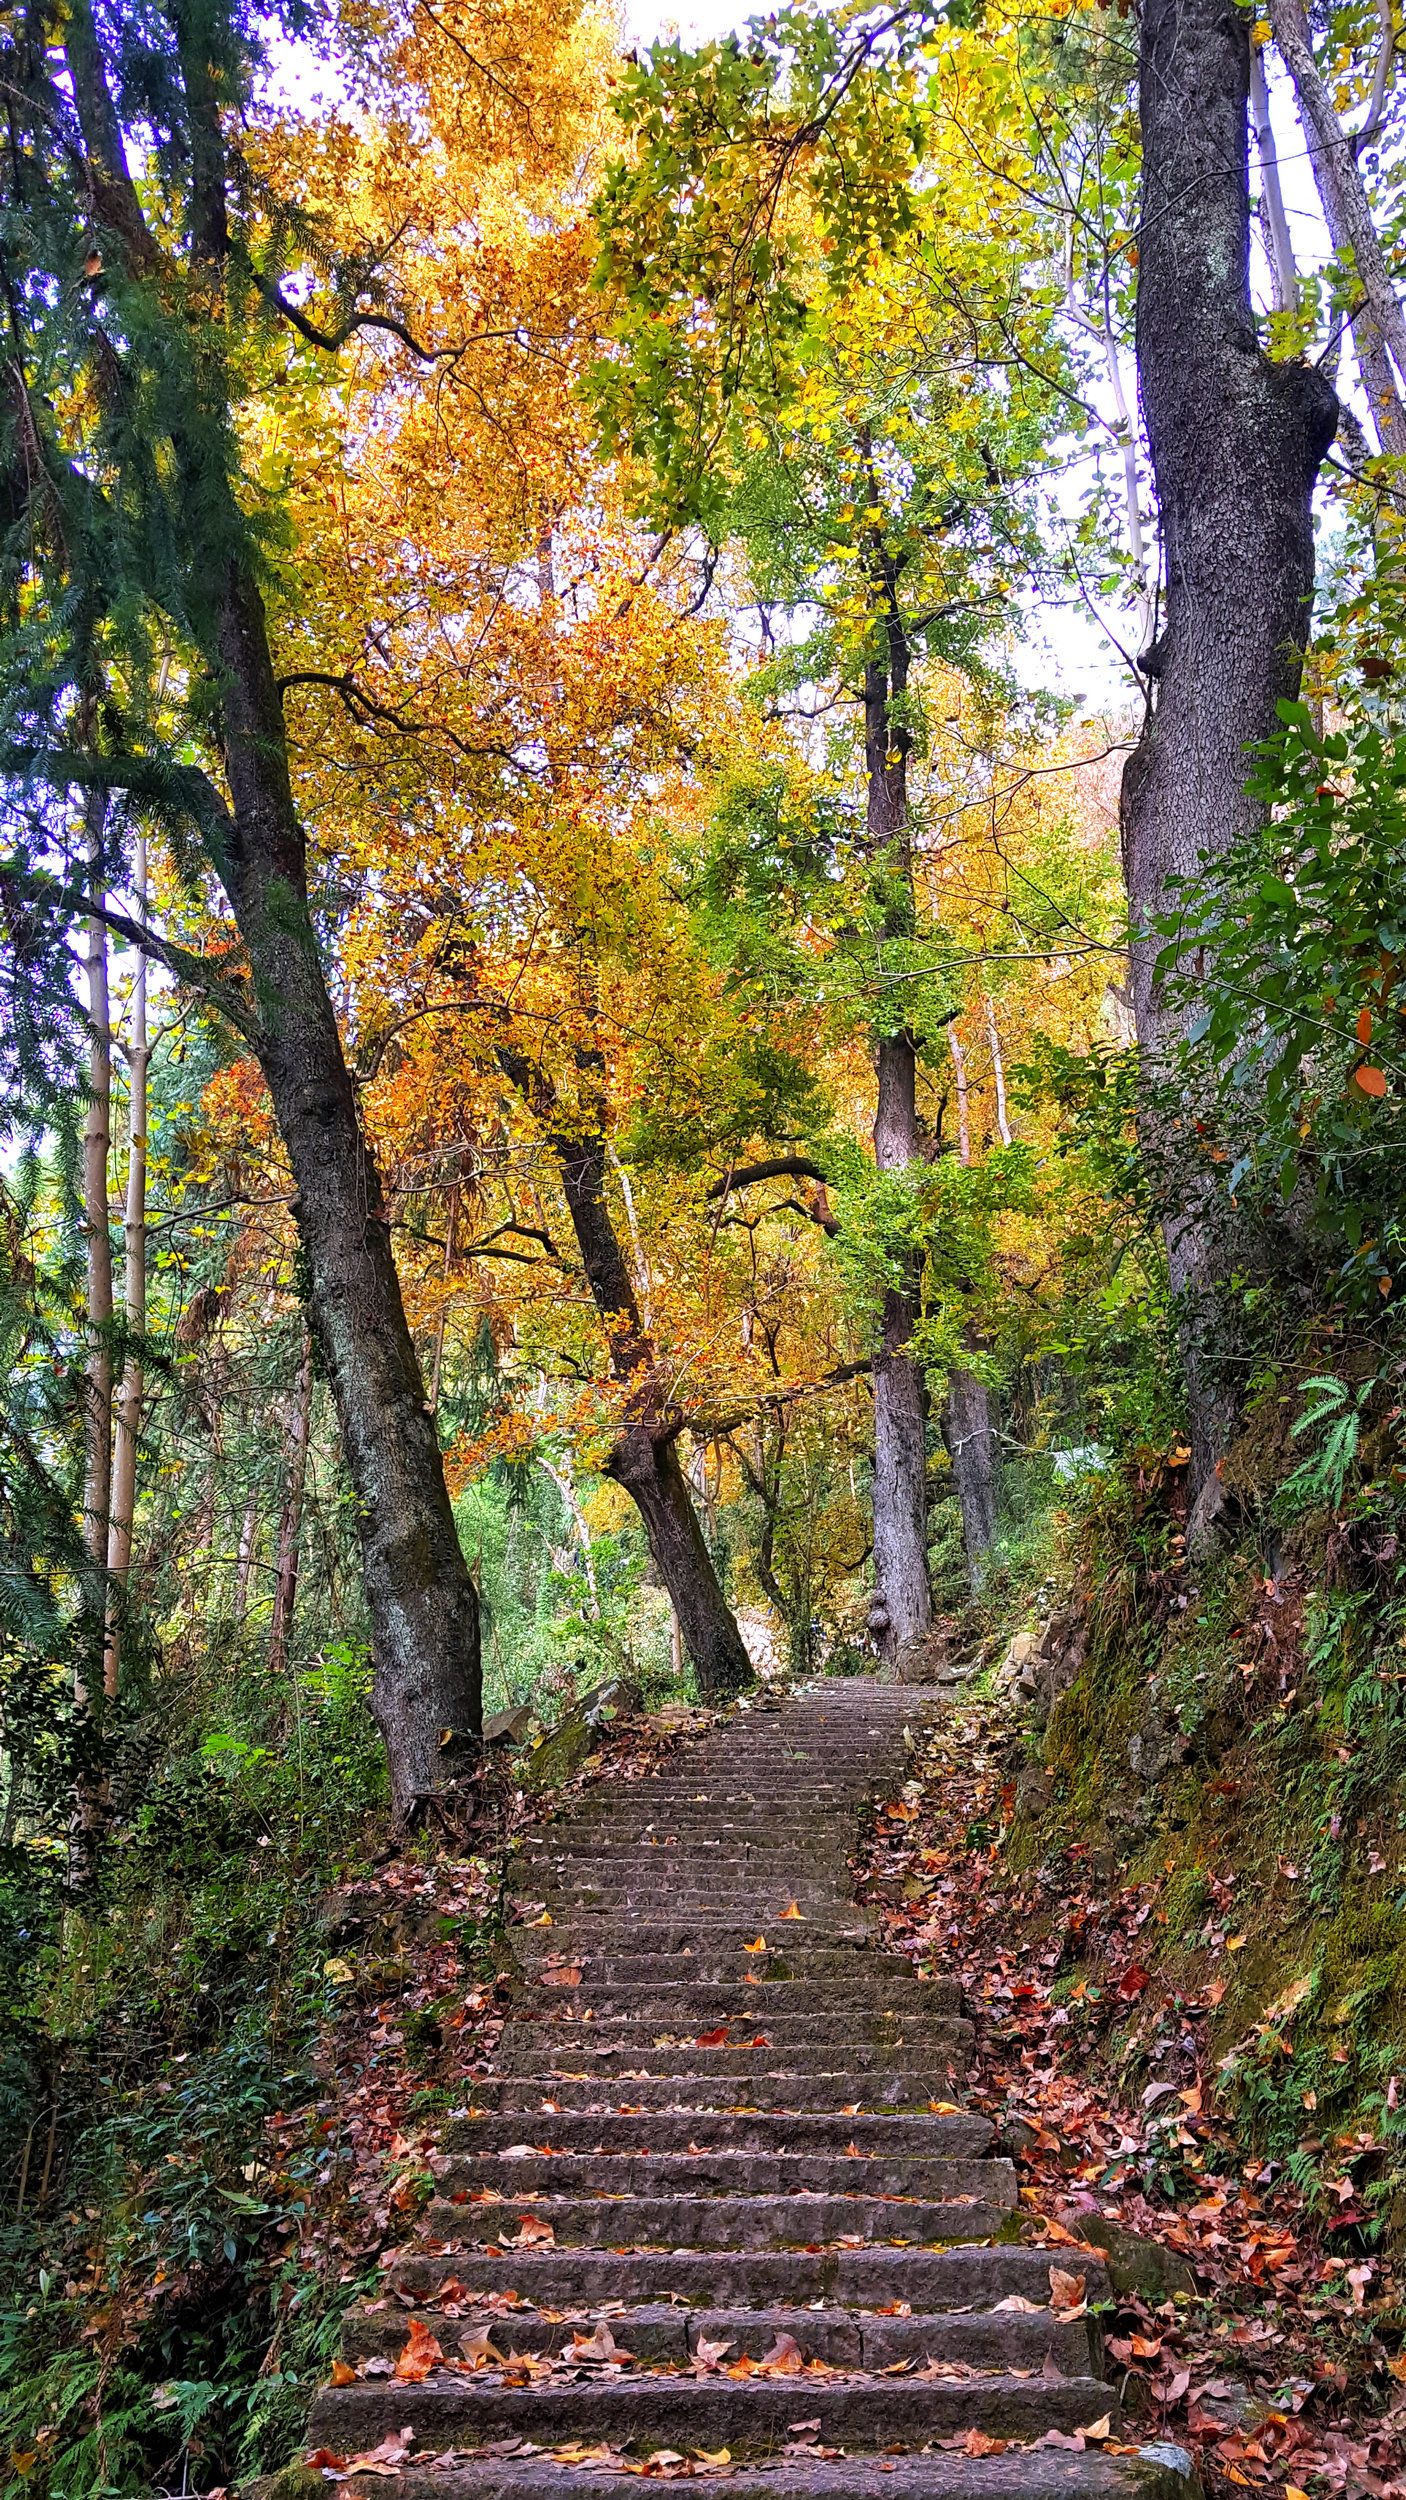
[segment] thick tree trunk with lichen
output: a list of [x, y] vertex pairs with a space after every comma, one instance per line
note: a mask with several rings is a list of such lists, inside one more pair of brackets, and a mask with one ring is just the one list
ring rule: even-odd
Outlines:
[[[1316, 476], [1337, 424], [1337, 398], [1323, 377], [1302, 363], [1271, 363], [1257, 341], [1249, 293], [1249, 20], [1231, 0], [1143, 0], [1139, 88], [1143, 154], [1137, 317], [1138, 369], [1164, 537], [1166, 624], [1149, 658], [1156, 705], [1123, 779], [1124, 868], [1135, 922], [1142, 928], [1171, 902], [1171, 879], [1192, 877], [1258, 821], [1259, 804], [1247, 796], [1248, 748], [1274, 733], [1278, 699], [1297, 695], [1315, 577], [1311, 503]], [[1171, 1276], [1181, 1312], [1195, 1488], [1208, 1492], [1225, 1445], [1230, 1413], [1203, 1325], [1224, 1266], [1210, 1173], [1201, 1180], [1182, 1137], [1164, 1136], [1150, 1117], [1146, 1142], [1181, 1199], [1164, 1223]], [[1133, 946], [1132, 982], [1140, 1047], [1152, 1082], [1181, 1035], [1176, 1016], [1152, 979], [1159, 940], [1144, 933]]]
[[[438, 1441], [403, 1306], [380, 1177], [362, 1125], [322, 967], [308, 889], [306, 843], [292, 793], [287, 742], [253, 549], [225, 460], [226, 426], [218, 372], [207, 352], [199, 392], [174, 378], [168, 422], [183, 508], [200, 516], [200, 541], [183, 552], [198, 581], [228, 807], [210, 790], [201, 834], [230, 904], [246, 957], [256, 1010], [247, 1023], [294, 1177], [294, 1209], [308, 1266], [310, 1311], [334, 1400], [356, 1508], [374, 1659], [372, 1710], [386, 1746], [394, 1811], [401, 1822], [476, 1754], [481, 1723], [478, 1601], [458, 1541]], [[104, 49], [108, 40], [86, 0], [72, 0], [63, 39], [86, 160], [84, 171], [106, 257], [120, 261], [132, 286], [165, 287], [161, 246], [151, 236], [127, 162]], [[175, 24], [190, 174], [188, 267], [221, 286], [228, 257], [226, 144], [216, 77], [195, 21], [178, 12]]]
[[[922, 1367], [908, 1350], [921, 1305], [921, 1261], [913, 1259], [903, 1279], [886, 1290], [874, 1363], [874, 1591], [868, 1623], [881, 1657], [894, 1661], [927, 1632], [932, 1615], [927, 1553], [926, 1446], [926, 1387]], [[907, 822], [907, 758], [911, 741], [894, 711], [906, 693], [909, 656], [886, 552], [876, 544], [873, 565], [884, 611], [885, 657], [869, 661], [864, 674], [868, 844], [885, 885], [884, 934], [891, 939], [910, 936], [914, 925], [911, 852]], [[878, 1171], [899, 1171], [921, 1159], [924, 1143], [916, 1102], [918, 1044], [910, 1031], [879, 1032], [876, 1048], [877, 1096], [873, 1138]]]

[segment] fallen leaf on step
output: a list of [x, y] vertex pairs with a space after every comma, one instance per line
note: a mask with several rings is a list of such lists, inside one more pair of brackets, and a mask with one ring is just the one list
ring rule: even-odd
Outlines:
[[818, 2432], [821, 2427], [821, 2417], [815, 2417], [810, 2419], [794, 2422], [788, 2425], [788, 2429], [794, 2434], [800, 2435], [809, 2432]]
[[388, 2356], [378, 2355], [372, 2357], [361, 2365], [360, 2374], [363, 2378], [369, 2378], [393, 2375], [394, 2365]]
[[860, 2158], [860, 2151], [856, 2142], [851, 2140], [845, 2148], [846, 2157]]
[[304, 2463], [311, 2470], [320, 2470], [325, 2468], [330, 2471], [340, 2473], [346, 2471], [346, 2460], [338, 2454], [325, 2447], [320, 2447], [305, 2457]]
[[723, 2465], [731, 2462], [731, 2452], [726, 2446], [714, 2451], [708, 2451], [700, 2448], [694, 2450], [693, 2455], [701, 2462], [711, 2465]]
[[1073, 2275], [1056, 2266], [1050, 2266], [1049, 2273], [1051, 2292], [1050, 2305], [1057, 2315], [1069, 2316], [1083, 2313], [1085, 2308], [1086, 2278], [1083, 2274]]
[[[750, 2045], [757, 2047], [768, 2047], [772, 2045], [767, 2035], [753, 2035]], [[744, 2110], [743, 2114], [749, 2114]]]
[[930, 2100], [928, 2106], [929, 2111], [934, 2114], [951, 2115], [960, 2113], [959, 2105], [946, 2101]]
[[[743, 1975], [744, 1984], [764, 1985], [759, 1974], [749, 1971]], [[743, 1948], [749, 1951], [755, 1948]]]
[[1041, 2370], [1041, 2379], [1048, 2383], [1063, 2382], [1065, 2375], [1059, 2367], [1052, 2351], [1046, 2351]]
[[1091, 2441], [1103, 2441], [1110, 2437], [1111, 2417], [1106, 2414], [1088, 2425], [1076, 2426], [1076, 2435]]
[[354, 2369], [341, 2359], [333, 2359], [329, 2375], [330, 2384], [335, 2387], [345, 2387], [355, 2383], [356, 2373]]
[[602, 2320], [588, 2339], [573, 2336], [572, 2346], [566, 2358], [572, 2361], [626, 2363], [634, 2359], [634, 2355], [615, 2344], [609, 2325]]
[[910, 2316], [912, 2312], [911, 2304], [903, 2301], [898, 2301], [883, 2305], [874, 2313], [883, 2316]]
[[394, 2375], [398, 2381], [418, 2382], [427, 2378], [436, 2365], [443, 2360], [443, 2353], [437, 2339], [421, 2319], [412, 2318], [410, 2322], [409, 2339], [396, 2362]]
[[458, 2350], [469, 2368], [485, 2366], [490, 2362], [502, 2364], [506, 2356], [491, 2342], [491, 2329], [481, 2328], [468, 2330], [460, 2337]]
[[742, 1949], [749, 1954], [755, 1954], [767, 1950], [766, 1940], [764, 1935], [759, 1934], [751, 1944], [745, 1944]]
[[763, 2355], [759, 2367], [763, 2370], [781, 2374], [802, 2369], [805, 2365], [801, 2347], [789, 2333], [780, 2331], [769, 2351]]
[[536, 2246], [555, 2245], [554, 2227], [531, 2214], [524, 2217], [519, 2233], [508, 2245], [525, 2248]]
[[549, 2148], [539, 2148], [527, 2143], [520, 2143], [505, 2148], [500, 2156], [501, 2159], [506, 2160], [529, 2157], [539, 2150]]
[[803, 1916], [799, 1909], [798, 1903], [794, 1899], [780, 1915], [783, 1920], [800, 1920]]
[[695, 2366], [701, 2370], [711, 2370], [716, 2368], [723, 2358], [733, 2347], [734, 2338], [711, 2339], [700, 2336], [695, 2348], [694, 2357]]
[[970, 2457], [985, 2457], [1003, 2454], [1008, 2442], [993, 2437], [975, 2428], [968, 2430], [962, 2443], [963, 2453]]
[[695, 2046], [710, 2047], [725, 2045], [729, 2033], [725, 2024], [705, 2033], [696, 2036]]
[[994, 2309], [999, 2312], [1011, 2312], [1021, 2314], [1044, 2314], [1043, 2305], [1018, 2294], [1011, 2294], [994, 2304]]
[[917, 2358], [910, 2356], [884, 2366], [877, 2372], [877, 2375], [904, 2375], [918, 2368]]
[[347, 2461], [346, 2472], [351, 2473], [360, 2472], [389, 2477], [398, 2477], [403, 2462], [414, 2439], [413, 2429], [407, 2425], [400, 2432], [391, 2434], [374, 2449], [354, 2457]]
[[577, 1965], [558, 1965], [544, 1970], [541, 1975], [542, 1985], [578, 1986], [581, 1982], [582, 1968]]

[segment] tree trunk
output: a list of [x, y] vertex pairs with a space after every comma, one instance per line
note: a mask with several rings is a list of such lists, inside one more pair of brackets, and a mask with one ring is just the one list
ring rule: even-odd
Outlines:
[[[108, 1552], [111, 1482], [113, 1269], [109, 1223], [108, 1168], [110, 1149], [111, 1044], [106, 933], [100, 920], [86, 923], [87, 1008], [90, 1027], [89, 1094], [83, 1138], [83, 1181], [87, 1284], [87, 1345], [85, 1401], [84, 1542], [99, 1575], [105, 1570]], [[101, 907], [102, 846], [106, 814], [105, 802], [93, 797], [87, 807], [87, 850], [91, 898]]]
[[1353, 319], [1353, 332], [1363, 378], [1382, 450], [1397, 456], [1406, 451], [1406, 413], [1402, 405], [1401, 382], [1406, 379], [1406, 319], [1375, 224], [1354, 141], [1344, 132], [1326, 84], [1315, 63], [1300, 0], [1271, 0], [1269, 14], [1277, 46], [1293, 78], [1304, 135], [1333, 249], [1358, 278], [1366, 301]]
[[313, 1386], [312, 1347], [310, 1334], [305, 1339], [297, 1386], [291, 1403], [287, 1441], [287, 1468], [279, 1528], [274, 1599], [269, 1638], [268, 1665], [270, 1674], [281, 1677], [286, 1673], [298, 1582], [302, 1517], [305, 1497]]
[[[458, 1542], [437, 1436], [402, 1301], [379, 1171], [362, 1126], [323, 972], [308, 896], [305, 837], [293, 800], [281, 703], [249, 535], [226, 469], [221, 424], [186, 423], [175, 410], [172, 441], [186, 509], [200, 514], [205, 568], [200, 606], [212, 618], [219, 736], [229, 808], [208, 790], [202, 833], [247, 953], [258, 1016], [250, 1032], [295, 1180], [294, 1208], [308, 1264], [311, 1306], [354, 1491], [375, 1660], [371, 1707], [386, 1746], [395, 1814], [402, 1821], [477, 1752], [482, 1714], [477, 1596]], [[129, 172], [88, 0], [74, 0], [65, 36], [79, 121], [106, 223], [135, 277], [153, 269], [156, 255]], [[189, 130], [193, 266], [221, 276], [228, 252], [225, 143], [214, 79], [190, 19], [178, 18]]]
[[239, 1539], [233, 1609], [233, 1620], [236, 1628], [243, 1624], [247, 1611], [249, 1583], [253, 1565], [257, 1535], [257, 1487], [252, 1484], [248, 1493]]
[[997, 1519], [997, 1455], [989, 1392], [971, 1373], [956, 1369], [951, 1373], [943, 1417], [943, 1433], [951, 1459], [961, 1514], [970, 1581], [974, 1590], [981, 1586], [987, 1553], [995, 1539]]
[[[903, 1284], [886, 1290], [874, 1371], [874, 1590], [869, 1623], [881, 1656], [893, 1660], [928, 1630], [932, 1615], [926, 1539], [925, 1383], [921, 1367], [906, 1350], [921, 1307], [921, 1268], [915, 1262]], [[886, 892], [884, 935], [890, 939], [911, 935], [914, 922], [911, 852], [907, 823], [906, 763], [911, 741], [894, 716], [894, 701], [906, 694], [909, 653], [897, 607], [893, 564], [876, 537], [871, 548], [871, 569], [884, 616], [886, 664], [871, 659], [865, 669], [865, 737], [867, 780], [867, 835], [870, 853], [880, 864]], [[911, 1032], [880, 1033], [877, 1042], [877, 1097], [873, 1139], [878, 1171], [900, 1170], [921, 1157], [923, 1142], [916, 1106], [917, 1045]]]
[[[1213, 858], [1258, 822], [1258, 805], [1246, 796], [1247, 748], [1275, 732], [1277, 699], [1297, 695], [1313, 588], [1312, 488], [1336, 426], [1337, 398], [1320, 374], [1300, 364], [1272, 364], [1258, 348], [1249, 296], [1248, 90], [1250, 25], [1231, 0], [1145, 0], [1141, 28], [1140, 101], [1143, 153], [1137, 329], [1139, 375], [1165, 541], [1166, 625], [1149, 658], [1157, 705], [1123, 777], [1123, 861], [1135, 922], [1142, 927], [1169, 902], [1168, 879], [1195, 876], [1203, 854]], [[1209, 1488], [1228, 1432], [1229, 1404], [1214, 1379], [1200, 1322], [1223, 1268], [1209, 1186], [1187, 1183], [1184, 1139], [1175, 1173], [1185, 1196], [1165, 1227], [1173, 1290], [1181, 1310], [1195, 1488]], [[1152, 1079], [1179, 1033], [1152, 976], [1160, 940], [1142, 934], [1133, 945], [1132, 978], [1139, 1044]]]
[[[640, 1512], [652, 1560], [672, 1601], [700, 1686], [711, 1697], [739, 1692], [753, 1680], [753, 1671], [700, 1528], [678, 1455], [677, 1439], [685, 1418], [659, 1408], [656, 1350], [645, 1326], [604, 1191], [607, 1160], [603, 1106], [597, 1104], [593, 1126], [584, 1132], [554, 1126], [558, 1107], [549, 1079], [518, 1052], [500, 1044], [498, 1062], [538, 1117], [557, 1170], [593, 1299], [602, 1320], [614, 1377], [628, 1387], [622, 1424], [603, 1469], [628, 1492]], [[581, 1074], [592, 1078], [596, 1063], [583, 1052]]]
[[[128, 1165], [124, 1217], [124, 1289], [126, 1346], [116, 1414], [111, 1491], [111, 1522], [107, 1553], [109, 1581], [104, 1678], [104, 1694], [111, 1700], [118, 1693], [123, 1615], [130, 1578], [144, 1379], [142, 1347], [146, 1328], [146, 1252], [147, 1082], [147, 958], [138, 952], [130, 1003], [131, 1031], [126, 1051], [129, 1074], [128, 1123]], [[146, 912], [146, 844], [138, 842], [135, 877], [136, 917], [144, 924]]]

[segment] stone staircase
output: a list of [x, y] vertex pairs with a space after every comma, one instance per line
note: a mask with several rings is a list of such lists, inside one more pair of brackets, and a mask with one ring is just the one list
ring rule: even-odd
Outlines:
[[[1056, 2500], [1195, 2500], [1188, 2457], [1169, 2445], [1081, 2445], [1075, 2435], [1102, 2422], [1120, 2439], [1093, 2309], [1110, 2288], [1097, 2259], [1021, 2245], [1013, 2167], [993, 2150], [990, 2123], [957, 2107], [972, 2036], [953, 1987], [880, 1950], [853, 1896], [848, 1861], [865, 1792], [903, 1776], [903, 1733], [937, 1697], [865, 1680], [832, 1680], [779, 1707], [759, 1704], [677, 1751], [657, 1777], [591, 1791], [514, 1859], [522, 1991], [502, 2038], [498, 2073], [451, 2124], [419, 2246], [398, 2260], [383, 2300], [348, 2315], [338, 2379], [316, 2399], [311, 2440], [352, 2467], [347, 2489], [412, 2500], [510, 2500], [623, 2491], [626, 2476], [728, 2479], [742, 2494]], [[1085, 2276], [1084, 2299], [1053, 2287], [1052, 2260]], [[353, 2463], [381, 2447], [380, 2473]]]

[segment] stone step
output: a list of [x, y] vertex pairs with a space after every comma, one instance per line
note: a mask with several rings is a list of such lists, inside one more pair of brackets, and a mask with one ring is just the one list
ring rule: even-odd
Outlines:
[[[729, 2500], [1202, 2500], [1190, 2453], [1172, 2443], [1149, 2441], [1133, 2454], [1108, 2455], [1097, 2446], [1078, 2451], [1013, 2448], [1003, 2454], [975, 2460], [956, 2453], [892, 2452], [882, 2458], [844, 2453], [834, 2459], [776, 2455], [757, 2464], [726, 2468]], [[398, 2469], [396, 2500], [563, 2500], [563, 2466], [548, 2456], [500, 2457], [485, 2453], [472, 2461], [447, 2463], [429, 2471], [411, 2464]], [[629, 2487], [626, 2468], [572, 2463], [567, 2491], [581, 2500], [621, 2500]], [[355, 2475], [341, 2487], [356, 2500], [383, 2500], [383, 2482]], [[627, 2472], [631, 2479], [641, 2470], [639, 2455]], [[640, 2454], [664, 2447], [661, 2439]]]
[[[656, 2046], [653, 2038], [628, 2046], [606, 2039], [598, 2050], [588, 2042], [543, 2040], [538, 2026], [514, 2025], [505, 2029], [497, 2056], [504, 2076], [553, 2066], [575, 2076], [582, 2055], [612, 2056], [612, 2079], [628, 2081], [632, 2066], [638, 2069], [635, 2080], [679, 2075], [760, 2079], [785, 2072], [787, 2058], [804, 2061], [805, 2073], [823, 2072], [830, 2082], [830, 2106], [843, 2108], [859, 2097], [858, 2085], [876, 2074], [960, 2078], [970, 2057], [972, 2027], [956, 2021], [932, 2025], [923, 2037], [885, 2043], [773, 2042], [768, 2033], [744, 2044], [707, 2047], [694, 2039]], [[949, 2091], [929, 2097], [954, 2097]]]
[[444, 2156], [435, 2178], [441, 2198], [487, 2185], [516, 2196], [607, 2194], [655, 2198], [672, 2194], [737, 2196], [806, 2194], [921, 2197], [938, 2201], [972, 2193], [988, 2203], [1011, 2206], [1016, 2202], [1015, 2173], [1009, 2160], [914, 2153], [894, 2160], [806, 2148], [775, 2152], [715, 2151], [711, 2152], [527, 2153], [511, 2157], [478, 2152]]
[[481, 2251], [453, 2248], [442, 2254], [412, 2248], [399, 2257], [388, 2278], [395, 2290], [429, 2301], [442, 2283], [455, 2281], [471, 2290], [509, 2292], [530, 2306], [555, 2309], [620, 2301], [632, 2307], [669, 2301], [686, 2309], [735, 2310], [792, 2305], [809, 2317], [817, 2301], [842, 2310], [876, 2312], [890, 2303], [907, 2302], [915, 2316], [960, 2310], [981, 2313], [1012, 2297], [1048, 2304], [1052, 2263], [1083, 2276], [1091, 2306], [1112, 2297], [1106, 2268], [1099, 2257], [1032, 2248], [1009, 2241], [934, 2249], [875, 2246], [807, 2251], [625, 2250], [533, 2248], [490, 2261]]
[[[685, 2113], [652, 2112], [630, 2117], [568, 2113], [525, 2130], [520, 2113], [450, 2118], [441, 2139], [446, 2153], [491, 2156], [533, 2138], [562, 2150], [688, 2154], [696, 2142], [706, 2151], [789, 2153], [796, 2147], [798, 2131], [791, 2118], [692, 2117]], [[942, 2153], [954, 2158], [975, 2158], [985, 2153], [995, 2137], [991, 2122], [975, 2113], [911, 2118], [807, 2114], [803, 2140], [807, 2150], [845, 2152], [852, 2141], [863, 2154], [891, 2160]]]
[[[661, 2302], [612, 2311], [607, 2321], [616, 2344], [639, 2359], [685, 2367], [705, 2344], [728, 2346], [728, 2359], [762, 2358], [783, 2332], [797, 2341], [804, 2356], [839, 2368], [875, 2372], [906, 2360], [939, 2359], [981, 2371], [1042, 2369], [1048, 2357], [1066, 2379], [1098, 2372], [1102, 2365], [1101, 2337], [1092, 2316], [1067, 2321], [1047, 2307], [1034, 2314], [984, 2311], [936, 2312], [921, 2316], [891, 2317], [832, 2307], [819, 2310], [782, 2306], [693, 2311]], [[342, 2323], [340, 2350], [350, 2364], [374, 2357], [397, 2359], [408, 2338], [411, 2315], [420, 2316], [449, 2355], [464, 2331], [487, 2327], [500, 2351], [512, 2345], [550, 2353], [567, 2352], [575, 2335], [588, 2336], [596, 2312], [546, 2320], [529, 2311], [504, 2317], [479, 2308], [449, 2320], [431, 2308], [410, 2312], [397, 2304], [349, 2311]]]
[[581, 1966], [583, 1978], [616, 1986], [679, 1985], [725, 1987], [784, 1981], [830, 1991], [871, 1996], [887, 1986], [935, 2000], [941, 1996], [955, 2010], [960, 1992], [949, 1982], [917, 1980], [908, 1960], [856, 1944], [847, 1951], [788, 1946], [758, 1953], [751, 1950], [754, 1939], [739, 1938], [731, 1947], [653, 1953], [635, 1952], [608, 1943], [568, 1946], [559, 1941], [560, 1931], [540, 1931], [544, 1949], [525, 1955], [516, 1937], [513, 1946], [521, 1967], [536, 1975], [551, 1961]]
[[537, 2442], [606, 2440], [617, 2446], [642, 2439], [685, 2449], [771, 2450], [785, 2442], [798, 2415], [818, 2425], [819, 2440], [878, 2448], [891, 2439], [916, 2445], [976, 2426], [996, 2437], [1031, 2438], [1054, 2426], [1069, 2432], [1104, 2415], [1118, 2422], [1117, 2396], [1105, 2382], [1087, 2375], [1058, 2381], [996, 2373], [970, 2379], [849, 2375], [836, 2379], [799, 2372], [778, 2377], [654, 2376], [629, 2370], [606, 2379], [599, 2372], [562, 2383], [510, 2388], [445, 2370], [419, 2384], [393, 2385], [372, 2381], [319, 2391], [309, 2421], [309, 2442], [350, 2456], [406, 2426], [437, 2450], [497, 2437], [522, 2436]]
[[[691, 1954], [694, 1958], [735, 1956], [767, 1930], [761, 1920], [702, 1912], [692, 1917], [661, 1918], [655, 1911], [605, 1916], [592, 1911], [544, 1925], [540, 1921], [516, 1923], [508, 1932], [513, 1951], [520, 1964], [537, 1963], [550, 1955], [572, 1960], [582, 1953], [663, 1958]], [[776, 1948], [792, 1955], [846, 1956], [857, 1969], [855, 1957], [880, 1951], [873, 1928], [856, 1922], [847, 1925], [772, 1921], [797, 1931], [795, 1940], [775, 1938]]]
[[844, 2021], [848, 2013], [855, 2021], [931, 2024], [959, 2019], [960, 1993], [951, 1982], [919, 1982], [906, 1975], [881, 1973], [849, 1988], [839, 1980], [823, 1985], [782, 1977], [709, 1981], [705, 1979], [655, 1983], [583, 1979], [575, 1984], [552, 1983], [550, 1996], [534, 1994], [534, 2005], [550, 2006], [552, 2020], [580, 2020], [589, 2007], [593, 2019], [644, 2024], [666, 2022], [678, 2027], [775, 2020], [810, 2027], [818, 2023]]
[[649, 2197], [559, 2196], [544, 2194], [491, 2205], [434, 2200], [426, 2211], [426, 2227], [432, 2237], [456, 2236], [472, 2246], [509, 2245], [529, 2213], [554, 2229], [557, 2243], [563, 2246], [693, 2248], [742, 2250], [820, 2246], [848, 2237], [863, 2243], [892, 2242], [926, 2246], [989, 2238], [1007, 2223], [1008, 2205], [957, 2198], [947, 2201], [837, 2194], [665, 2195]]
[[919, 2068], [889, 2067], [844, 2076], [806, 2070], [742, 2075], [734, 2072], [642, 2074], [622, 2072], [606, 2061], [590, 2075], [563, 2059], [556, 2072], [514, 2073], [472, 2081], [478, 2107], [539, 2114], [575, 2110], [642, 2112], [658, 2109], [726, 2114], [831, 2112], [924, 2111], [934, 2099], [952, 2100], [959, 2080], [926, 2064]]

